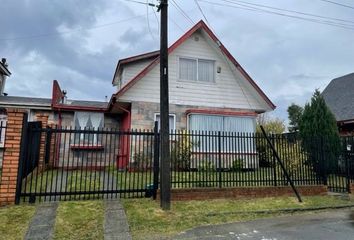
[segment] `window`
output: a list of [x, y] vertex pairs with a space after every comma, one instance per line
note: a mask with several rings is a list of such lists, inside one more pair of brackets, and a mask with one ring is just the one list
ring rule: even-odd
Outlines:
[[[255, 118], [249, 117], [222, 116], [218, 115], [213, 115], [191, 114], [189, 117], [189, 130], [200, 131], [217, 131], [226, 132], [223, 134], [238, 133], [247, 133], [247, 134], [255, 132]], [[221, 150], [229, 152], [233, 151], [242, 152], [253, 152], [255, 148], [253, 139], [248, 137], [240, 138], [234, 138], [226, 137], [221, 139], [220, 146], [221, 144]], [[201, 137], [204, 139], [195, 139], [200, 144], [196, 144], [199, 151], [217, 151], [219, 146], [219, 139], [216, 135], [209, 137]]]
[[5, 114], [0, 114], [0, 147], [4, 147], [5, 140], [5, 136], [7, 120], [7, 115]]
[[215, 61], [211, 60], [199, 59], [183, 58], [179, 58], [179, 78], [182, 80], [195, 81], [208, 83], [213, 82], [215, 82], [215, 68], [214, 70]]
[[[175, 117], [177, 117], [173, 114], [170, 114], [169, 117], [169, 126], [170, 132], [174, 131], [176, 128], [176, 121]], [[160, 114], [158, 113], [156, 113], [154, 118], [155, 119], [153, 120], [158, 122], [158, 130], [160, 130]]]
[[[98, 130], [98, 129], [103, 127], [104, 125], [104, 114], [102, 113], [90, 112], [75, 112], [74, 120], [75, 124], [75, 129], [88, 130]], [[75, 145], [78, 144], [98, 144], [102, 141], [101, 140], [97, 135], [96, 133], [81, 133], [79, 134], [75, 134]]]

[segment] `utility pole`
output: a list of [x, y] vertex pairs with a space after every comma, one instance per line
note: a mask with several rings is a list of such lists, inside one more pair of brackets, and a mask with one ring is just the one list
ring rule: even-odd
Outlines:
[[160, 44], [160, 150], [160, 162], [161, 166], [160, 171], [160, 181], [161, 199], [160, 203], [163, 210], [170, 210], [171, 200], [171, 189], [170, 178], [171, 174], [170, 165], [169, 123], [169, 98], [168, 75], [168, 0], [160, 0], [159, 10], [161, 11], [161, 21]]

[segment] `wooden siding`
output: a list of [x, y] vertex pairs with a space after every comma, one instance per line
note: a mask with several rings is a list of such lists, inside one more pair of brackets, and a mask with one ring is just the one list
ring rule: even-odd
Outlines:
[[[192, 105], [196, 106], [211, 107], [247, 109], [258, 111], [267, 111], [271, 109], [256, 91], [220, 51], [215, 43], [205, 34], [199, 31], [194, 34], [169, 55], [169, 78], [170, 100], [170, 104]], [[215, 83], [205, 83], [185, 81], [179, 80], [178, 61], [179, 57], [186, 57], [215, 60]], [[126, 101], [159, 102], [159, 65], [157, 65], [145, 76], [119, 98], [119, 100]], [[221, 66], [221, 73], [217, 73], [216, 68]], [[198, 36], [198, 41], [195, 40]]]
[[152, 59], [148, 59], [150, 60], [143, 60], [136, 62], [127, 64], [127, 65], [123, 67], [123, 72], [122, 77], [121, 84], [118, 84], [119, 79], [115, 79], [114, 86], [118, 86], [118, 90], [122, 87], [134, 77], [150, 63], [152, 62]]

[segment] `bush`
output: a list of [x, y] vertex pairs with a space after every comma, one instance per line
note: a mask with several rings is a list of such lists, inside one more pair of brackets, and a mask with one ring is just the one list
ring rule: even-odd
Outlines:
[[210, 161], [203, 163], [198, 166], [198, 171], [201, 172], [214, 172], [216, 169], [215, 165]]
[[181, 171], [186, 171], [190, 170], [192, 151], [194, 144], [191, 139], [191, 136], [186, 133], [187, 132], [183, 132], [180, 134], [176, 135], [176, 139], [173, 144], [172, 146], [171, 153], [171, 161], [172, 167], [174, 170]]
[[229, 169], [232, 171], [241, 171], [243, 167], [243, 159], [237, 159], [233, 161], [232, 164], [231, 168]]

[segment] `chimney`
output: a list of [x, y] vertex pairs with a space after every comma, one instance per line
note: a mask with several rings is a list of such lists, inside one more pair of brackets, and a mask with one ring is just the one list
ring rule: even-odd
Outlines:
[[6, 58], [2, 58], [1, 60], [2, 64], [6, 67], [8, 67], [7, 59]]
[[62, 90], [62, 104], [66, 104], [67, 102], [67, 95], [66, 97], [67, 91], [66, 90]]

